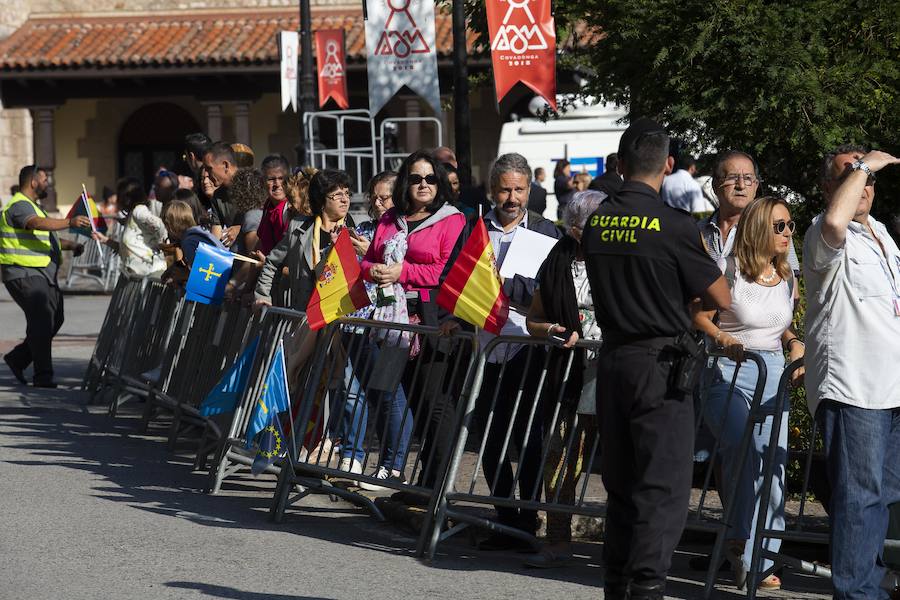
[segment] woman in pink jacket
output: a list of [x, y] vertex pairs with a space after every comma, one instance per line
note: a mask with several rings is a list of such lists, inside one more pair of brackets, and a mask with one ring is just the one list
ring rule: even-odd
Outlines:
[[[445, 170], [429, 152], [417, 151], [407, 157], [399, 168], [393, 192], [394, 207], [386, 212], [379, 221], [373, 240], [361, 264], [365, 279], [378, 285], [378, 302], [371, 319], [406, 324], [438, 325], [437, 291], [441, 276], [465, 223], [464, 215], [450, 203], [451, 193]], [[452, 450], [455, 418], [454, 405], [446, 399], [455, 397], [443, 389], [453, 383], [436, 377], [425, 378], [422, 373], [438, 373], [434, 368], [445, 359], [437, 349], [425, 343], [417, 357], [414, 343], [410, 336], [389, 332], [381, 337], [381, 354], [388, 348], [401, 348], [400, 354], [411, 357], [404, 365], [402, 383], [417, 424], [427, 417], [429, 422], [424, 437], [426, 442], [418, 455], [428, 460], [420, 470], [419, 485], [432, 488], [446, 454]], [[383, 442], [389, 448], [405, 450], [404, 429], [408, 430], [409, 425], [391, 418]], [[395, 402], [401, 394], [390, 394], [391, 398], [375, 398], [380, 393], [370, 388], [367, 392], [372, 403]], [[402, 469], [386, 473], [380, 470], [377, 477], [404, 480]], [[391, 405], [391, 413], [405, 414], [405, 407]], [[416, 497], [403, 494], [398, 499], [416, 501]], [[422, 364], [419, 376], [415, 377], [417, 361]]]

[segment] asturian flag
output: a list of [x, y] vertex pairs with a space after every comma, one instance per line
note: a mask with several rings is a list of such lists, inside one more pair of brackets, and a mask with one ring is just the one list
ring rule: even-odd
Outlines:
[[217, 305], [222, 303], [226, 286], [229, 281], [234, 257], [228, 250], [220, 249], [208, 244], [201, 242], [197, 248], [191, 271], [187, 282], [185, 299], [199, 303]]

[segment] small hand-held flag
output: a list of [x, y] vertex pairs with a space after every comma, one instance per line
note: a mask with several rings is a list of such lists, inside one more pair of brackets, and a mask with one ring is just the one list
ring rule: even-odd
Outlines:
[[438, 305], [460, 318], [498, 336], [508, 317], [509, 300], [503, 291], [493, 248], [483, 219], [477, 219], [474, 229], [470, 235], [440, 288], [437, 299]]
[[344, 227], [326, 259], [324, 267], [318, 277], [307, 307], [307, 318], [310, 329], [317, 330], [338, 318], [369, 305], [371, 302], [365, 288], [361, 270], [354, 251], [348, 230]]
[[66, 217], [67, 219], [71, 219], [76, 216], [85, 216], [89, 218], [91, 222], [90, 229], [86, 228], [69, 228], [69, 232], [89, 237], [94, 232], [106, 233], [107, 229], [105, 220], [100, 213], [92, 197], [88, 195], [85, 187], [82, 183], [82, 193], [79, 198], [72, 206]]
[[210, 416], [234, 411], [236, 405], [246, 386], [259, 340], [258, 335], [250, 343], [231, 368], [223, 375], [219, 381], [207, 395], [200, 405], [200, 412], [202, 416]]
[[185, 299], [203, 304], [221, 304], [224, 297], [224, 292], [230, 277], [234, 256], [228, 251], [201, 242], [197, 248], [191, 271], [187, 282]]
[[263, 454], [265, 459], [272, 459], [266, 464], [270, 464], [278, 455], [271, 447], [267, 449], [262, 446], [271, 444], [276, 438], [283, 447], [283, 437], [278, 419], [278, 414], [289, 410], [290, 404], [283, 344], [279, 342], [278, 347], [272, 359], [259, 397], [252, 407], [246, 432], [247, 448], [252, 448], [254, 439], [261, 432], [268, 431], [271, 435], [263, 435], [257, 445], [257, 454]]

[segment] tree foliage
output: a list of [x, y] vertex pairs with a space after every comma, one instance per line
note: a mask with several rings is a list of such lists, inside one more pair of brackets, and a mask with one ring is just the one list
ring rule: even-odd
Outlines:
[[[602, 41], [588, 48], [566, 43], [559, 66], [587, 73], [585, 93], [627, 105], [632, 116], [648, 115], [663, 121], [694, 150], [737, 148], [753, 153], [760, 162], [764, 180], [773, 185], [785, 185], [811, 200], [810, 210], [818, 209], [817, 173], [824, 151], [851, 140], [891, 152], [900, 152], [900, 98], [897, 91], [900, 80], [900, 2], [867, 3], [854, 0], [818, 0], [795, 2], [764, 0], [583, 0], [554, 3], [559, 41], [586, 34], [584, 26], [599, 28], [606, 34]], [[898, 210], [900, 172], [880, 176], [875, 213], [883, 217]], [[471, 4], [474, 26], [485, 26], [476, 3]]]

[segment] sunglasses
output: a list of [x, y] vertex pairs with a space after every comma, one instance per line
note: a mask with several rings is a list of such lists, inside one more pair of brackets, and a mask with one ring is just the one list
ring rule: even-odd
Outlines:
[[439, 180], [436, 174], [428, 174], [423, 177], [422, 175], [413, 173], [408, 175], [408, 186], [416, 186], [421, 184], [423, 180], [429, 185], [437, 185]]
[[774, 232], [779, 235], [784, 233], [786, 228], [792, 236], [796, 229], [796, 224], [793, 220], [785, 222], [786, 221], [778, 221], [773, 224]]

